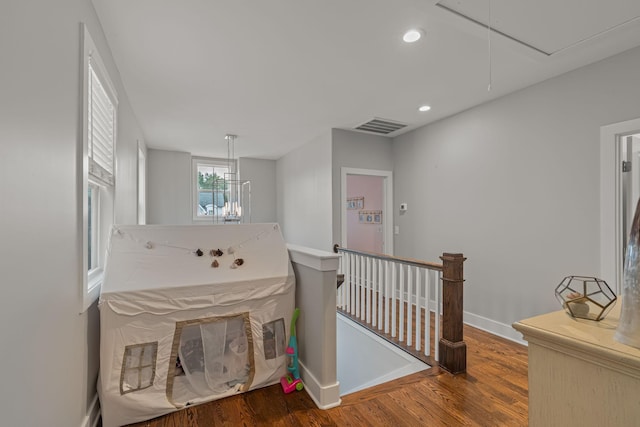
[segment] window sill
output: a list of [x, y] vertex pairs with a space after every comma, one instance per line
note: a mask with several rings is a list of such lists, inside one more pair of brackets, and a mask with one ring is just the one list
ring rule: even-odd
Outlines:
[[85, 313], [94, 302], [99, 298], [102, 284], [104, 276], [104, 272], [101, 268], [100, 270], [95, 272], [91, 272], [88, 276], [87, 281], [87, 286], [83, 296], [83, 304], [81, 314]]
[[208, 217], [197, 217], [192, 218], [193, 223], [196, 224], [212, 224], [210, 225], [216, 224], [221, 222], [222, 217], [220, 217], [220, 221], [216, 221], [216, 217], [212, 216], [208, 216]]

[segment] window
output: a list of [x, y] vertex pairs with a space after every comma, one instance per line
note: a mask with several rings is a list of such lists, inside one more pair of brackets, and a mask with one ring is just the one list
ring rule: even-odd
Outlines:
[[264, 356], [266, 360], [273, 359], [285, 355], [285, 351], [287, 346], [284, 319], [282, 318], [263, 324], [263, 338]]
[[192, 162], [193, 176], [193, 220], [207, 220], [213, 222], [221, 221], [224, 204], [228, 197], [225, 191], [225, 174], [229, 174], [229, 166], [227, 160], [210, 159], [194, 158]]
[[109, 230], [113, 222], [113, 216], [115, 184], [115, 156], [117, 128], [117, 98], [116, 93], [93, 41], [86, 27], [83, 29], [83, 159], [82, 163], [83, 195], [83, 266], [84, 270], [83, 291], [83, 312], [93, 303], [99, 294], [103, 273], [104, 257]]
[[144, 389], [152, 386], [155, 378], [158, 342], [153, 342], [126, 346], [125, 348], [120, 379], [120, 395]]
[[87, 230], [87, 235], [88, 241], [87, 248], [88, 252], [87, 256], [88, 264], [87, 271], [94, 271], [98, 266], [98, 261], [97, 252], [94, 247], [94, 245], [98, 240], [97, 232], [99, 228], [99, 193], [100, 195], [99, 187], [91, 182], [89, 182], [88, 187], [88, 195], [87, 193], [88, 201], [87, 206], [88, 210], [87, 221], [88, 219]]

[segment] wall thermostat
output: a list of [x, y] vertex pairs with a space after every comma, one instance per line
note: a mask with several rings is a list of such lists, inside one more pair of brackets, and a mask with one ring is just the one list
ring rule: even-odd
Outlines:
[[400, 206], [400, 211], [407, 211], [407, 203], [401, 203]]

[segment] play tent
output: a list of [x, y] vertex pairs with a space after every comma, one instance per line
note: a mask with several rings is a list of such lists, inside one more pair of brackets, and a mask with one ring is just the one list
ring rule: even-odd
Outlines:
[[234, 225], [178, 226], [115, 226], [111, 234], [99, 306], [101, 325], [100, 372], [98, 386], [104, 427], [119, 426], [153, 418], [185, 407], [276, 383], [286, 373], [285, 352], [290, 318], [293, 312], [295, 280], [284, 241], [277, 224], [240, 224]]

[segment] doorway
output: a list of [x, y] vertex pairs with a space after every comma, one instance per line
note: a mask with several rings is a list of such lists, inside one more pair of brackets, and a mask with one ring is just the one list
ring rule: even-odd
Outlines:
[[342, 227], [341, 246], [351, 249], [393, 255], [393, 236], [392, 232], [393, 222], [392, 197], [392, 171], [369, 170], [365, 169], [342, 168], [341, 202], [341, 223]]
[[613, 287], [619, 295], [622, 288], [624, 256], [631, 223], [640, 192], [640, 141], [640, 119], [636, 119], [601, 127], [600, 160], [600, 209], [601, 213], [600, 240], [601, 278], [613, 281]]
[[623, 161], [621, 182], [622, 188], [622, 217], [623, 259], [626, 255], [626, 251], [630, 232], [636, 207], [640, 196], [640, 133], [638, 134], [623, 136], [619, 138], [622, 161]]

